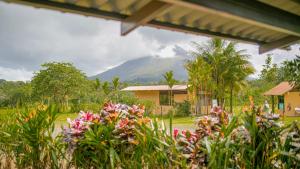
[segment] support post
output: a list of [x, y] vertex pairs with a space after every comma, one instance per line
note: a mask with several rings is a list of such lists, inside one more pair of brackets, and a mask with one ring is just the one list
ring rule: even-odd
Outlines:
[[272, 95], [272, 114], [276, 113], [275, 112], [275, 106], [274, 103], [275, 105], [274, 100], [274, 95]]

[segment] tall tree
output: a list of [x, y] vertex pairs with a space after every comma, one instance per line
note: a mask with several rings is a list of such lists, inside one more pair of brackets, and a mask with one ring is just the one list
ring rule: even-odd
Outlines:
[[100, 90], [101, 86], [101, 82], [99, 78], [96, 78], [94, 85], [96, 91]]
[[116, 101], [117, 102], [118, 102], [118, 98], [120, 85], [120, 78], [118, 77], [114, 77], [112, 80], [113, 88]]
[[[232, 97], [234, 89], [241, 84], [245, 80], [247, 76], [254, 72], [254, 69], [248, 61], [248, 56], [244, 54], [245, 50], [236, 50], [236, 44], [232, 42], [227, 42], [220, 39], [216, 38], [211, 40], [204, 44], [193, 43], [195, 50], [191, 53], [197, 58], [194, 62], [198, 62], [198, 58], [202, 58], [202, 59], [207, 65], [204, 66], [196, 71], [197, 76], [202, 76], [201, 81], [198, 85], [202, 86], [208, 82], [210, 82], [210, 86], [205, 88], [210, 88], [213, 98], [217, 99], [219, 105], [223, 107], [225, 102], [225, 97], [229, 89], [231, 95], [231, 110], [232, 108]], [[200, 70], [204, 68], [210, 71]], [[206, 77], [207, 75], [211, 78]]]
[[108, 96], [109, 95], [111, 90], [110, 91], [110, 86], [109, 82], [105, 81], [104, 83], [103, 81], [102, 88], [102, 89], [105, 95]]
[[163, 76], [165, 80], [169, 87], [169, 98], [170, 96], [169, 103], [172, 107], [173, 106], [173, 102], [172, 98], [173, 92], [172, 94], [173, 90], [172, 89], [174, 85], [176, 82], [176, 80], [174, 78], [173, 71], [168, 71], [170, 72], [166, 72]]
[[261, 71], [260, 75], [260, 79], [272, 84], [271, 86], [273, 86], [278, 83], [279, 83], [278, 79], [279, 73], [279, 69], [277, 64], [272, 62], [272, 55], [268, 54], [270, 55], [267, 55], [267, 57], [265, 61], [265, 65], [264, 63], [263, 68]]
[[300, 88], [300, 56], [296, 56], [296, 59], [295, 59], [291, 61], [285, 61], [284, 64], [284, 72], [285, 76], [290, 83], [294, 85], [295, 85], [296, 88]]
[[51, 63], [46, 63], [42, 65], [42, 69], [40, 71], [36, 72], [32, 80], [33, 92], [36, 96], [43, 99], [48, 98], [52, 100], [57, 103], [68, 106], [68, 102], [69, 98], [78, 95], [83, 88], [87, 80], [85, 74], [79, 70], [70, 63], [58, 62], [49, 62]]
[[244, 55], [245, 51], [243, 50], [239, 50], [239, 51], [235, 49], [235, 45], [234, 43], [230, 43], [224, 52], [226, 56], [227, 60], [227, 67], [224, 73], [225, 84], [227, 89], [229, 90], [230, 100], [229, 98], [230, 108], [230, 112], [233, 113], [233, 96], [234, 92], [238, 92], [239, 91], [244, 87], [246, 86], [246, 79], [249, 75], [254, 73], [255, 71], [254, 67], [252, 65], [249, 61], [249, 55], [245, 54]]
[[[174, 85], [176, 82], [176, 80], [174, 78], [173, 71], [168, 71], [170, 72], [166, 72], [163, 76], [169, 87], [169, 99], [170, 97], [169, 101], [171, 106], [173, 106], [173, 91], [172, 89]], [[172, 137], [173, 128], [172, 130], [173, 111], [173, 108], [170, 113], [172, 113], [168, 116], [170, 116], [169, 125], [170, 123], [169, 127], [170, 125], [170, 136]]]
[[206, 111], [208, 114], [208, 101], [207, 94], [211, 89], [211, 68], [203, 59], [203, 58], [198, 56], [195, 60], [189, 60], [185, 65], [186, 70], [187, 68], [188, 76], [188, 89], [191, 94], [191, 99], [195, 106], [195, 112], [196, 114], [201, 111], [201, 104], [199, 104], [200, 99], [199, 94], [202, 94], [204, 91], [204, 102], [206, 107]]

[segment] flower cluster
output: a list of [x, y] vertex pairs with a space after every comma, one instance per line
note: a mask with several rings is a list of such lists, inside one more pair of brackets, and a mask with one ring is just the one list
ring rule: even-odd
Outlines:
[[205, 167], [208, 159], [208, 157], [206, 153], [202, 151], [205, 146], [204, 144], [205, 140], [206, 137], [215, 138], [215, 135], [219, 134], [221, 130], [222, 125], [227, 125], [229, 120], [228, 115], [228, 114], [219, 107], [215, 107], [211, 109], [210, 115], [206, 116], [203, 116], [197, 119], [196, 123], [197, 125], [195, 132], [192, 132], [188, 130], [184, 130], [180, 133], [178, 129], [173, 130], [173, 135], [175, 139], [177, 148], [190, 163], [192, 168], [193, 168], [193, 166], [201, 167]]
[[94, 114], [90, 112], [85, 112], [81, 111], [76, 119], [72, 120], [69, 117], [67, 120], [69, 124], [69, 127], [65, 127], [63, 131], [64, 141], [68, 143], [72, 146], [74, 146], [77, 142], [79, 139], [83, 137], [85, 131], [89, 129], [92, 124], [95, 124], [100, 123], [101, 119], [99, 115], [98, 114]]
[[178, 150], [182, 152], [185, 157], [189, 159], [189, 158], [193, 158], [193, 155], [194, 157], [196, 151], [196, 147], [195, 143], [197, 142], [198, 138], [196, 134], [188, 130], [184, 130], [180, 133], [178, 129], [174, 129], [173, 134], [174, 137], [176, 141], [176, 146]]
[[135, 132], [139, 125], [147, 124], [151, 121], [149, 120], [151, 119], [143, 117], [144, 112], [144, 108], [145, 107], [133, 105], [135, 106], [129, 107], [126, 108], [128, 109], [120, 111], [120, 117], [113, 131], [115, 138], [120, 139], [120, 141], [129, 143], [130, 144], [135, 144], [133, 145], [139, 144], [138, 140], [134, 137], [136, 137], [136, 133]]
[[135, 138], [135, 130], [138, 125], [148, 124], [151, 120], [143, 117], [144, 110], [144, 106], [137, 106], [135, 105], [131, 107], [123, 104], [118, 104], [106, 103], [102, 109], [99, 114], [94, 114], [90, 112], [85, 112], [81, 111], [79, 115], [76, 119], [72, 120], [68, 119], [69, 127], [65, 127], [63, 131], [64, 141], [68, 143], [72, 149], [76, 145], [78, 141], [84, 137], [84, 133], [91, 128], [92, 125], [114, 125], [113, 135], [114, 135], [116, 139], [121, 139], [121, 141], [127, 141], [133, 144], [138, 144], [138, 142]]
[[212, 136], [212, 138], [214, 134], [218, 134], [218, 132], [220, 132], [222, 125], [227, 125], [229, 121], [228, 114], [219, 107], [213, 107], [211, 110], [210, 115], [206, 116], [203, 116], [197, 119], [196, 123], [197, 123], [196, 133], [202, 138], [206, 136]]
[[[175, 141], [177, 150], [182, 153], [182, 154], [187, 160], [191, 166], [189, 167], [194, 168], [204, 167], [205, 166], [205, 162], [207, 159], [207, 155], [201, 149], [201, 142], [199, 136], [194, 132], [188, 130], [184, 130], [180, 133], [178, 129], [174, 129], [173, 134]], [[192, 167], [195, 166], [197, 167]]]

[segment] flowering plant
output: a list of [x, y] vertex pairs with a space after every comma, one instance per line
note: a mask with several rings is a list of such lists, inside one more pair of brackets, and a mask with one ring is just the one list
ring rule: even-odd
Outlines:
[[[94, 114], [90, 112], [81, 112], [77, 118], [73, 120], [69, 120], [69, 126], [64, 129], [63, 134], [64, 140], [69, 148], [71, 155], [73, 164], [76, 164], [76, 167], [89, 168], [107, 168], [108, 164], [112, 168], [137, 168], [135, 167], [142, 168], [146, 166], [152, 168], [159, 166], [160, 169], [171, 165], [171, 162], [176, 160], [178, 156], [169, 156], [177, 151], [171, 151], [172, 147], [170, 137], [164, 132], [159, 129], [157, 123], [146, 117], [144, 117], [144, 107], [137, 105], [129, 106], [121, 104], [106, 103], [100, 113]], [[193, 137], [189, 138], [190, 141]]]
[[196, 124], [197, 124], [196, 133], [202, 138], [206, 136], [209, 136], [214, 137], [215, 134], [219, 134], [219, 133], [221, 130], [222, 125], [227, 125], [229, 121], [228, 113], [222, 110], [221, 107], [213, 107], [210, 112], [210, 115], [206, 116], [203, 116], [197, 119]]

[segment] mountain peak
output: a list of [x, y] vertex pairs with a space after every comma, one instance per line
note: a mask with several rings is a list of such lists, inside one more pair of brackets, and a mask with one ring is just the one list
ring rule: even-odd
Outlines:
[[187, 73], [184, 67], [185, 62], [187, 59], [186, 55], [182, 57], [177, 55], [173, 57], [164, 58], [157, 56], [148, 56], [135, 59], [129, 60], [118, 66], [101, 73], [94, 76], [90, 77], [90, 79], [94, 79], [98, 78], [104, 81], [111, 81], [113, 77], [118, 76], [121, 81], [134, 82], [142, 83], [157, 82], [163, 80], [163, 74], [168, 71], [173, 70], [175, 79], [182, 81], [187, 80]]

